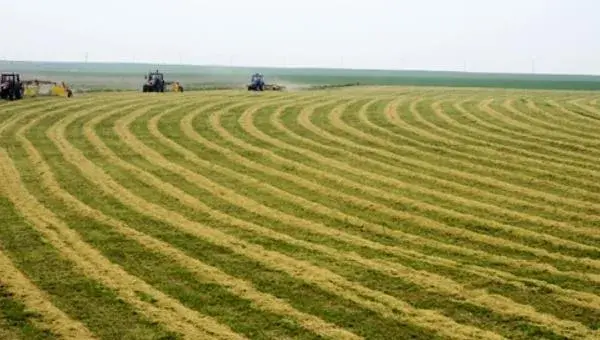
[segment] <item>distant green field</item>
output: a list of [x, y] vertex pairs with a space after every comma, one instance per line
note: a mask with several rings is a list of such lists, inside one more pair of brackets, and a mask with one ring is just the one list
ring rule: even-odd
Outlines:
[[31, 79], [36, 77], [61, 81], [65, 81], [80, 90], [121, 89], [140, 90], [144, 74], [157, 68], [164, 72], [169, 80], [178, 80], [188, 89], [227, 87], [241, 88], [248, 82], [251, 74], [255, 72], [263, 72], [268, 82], [282, 83], [294, 89], [315, 86], [350, 84], [373, 85], [436, 86], [541, 89], [590, 90], [600, 90], [600, 76], [568, 75], [497, 74], [450, 72], [366, 70], [324, 69], [256, 68], [177, 65], [146, 65], [142, 64], [92, 63], [4, 62], [0, 61], [0, 70], [20, 72]]
[[0, 104], [0, 339], [600, 339], [600, 96], [597, 92], [397, 87], [366, 87], [316, 91], [250, 93], [240, 90], [152, 94], [132, 93], [82, 94], [73, 98], [34, 98]]

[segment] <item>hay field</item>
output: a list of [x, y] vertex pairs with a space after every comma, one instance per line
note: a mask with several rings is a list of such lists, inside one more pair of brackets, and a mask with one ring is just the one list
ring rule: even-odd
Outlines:
[[73, 98], [38, 98], [0, 104], [0, 339], [566, 339], [600, 339], [600, 94], [591, 92], [527, 91], [436, 88], [371, 87], [335, 90], [256, 94], [243, 91], [222, 91], [151, 94], [134, 93], [81, 95]]

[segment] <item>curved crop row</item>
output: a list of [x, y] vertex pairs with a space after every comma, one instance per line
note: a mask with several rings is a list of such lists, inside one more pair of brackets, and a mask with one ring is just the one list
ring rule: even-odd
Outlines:
[[[10, 333], [26, 336], [38, 328], [49, 338], [179, 337], [189, 339], [267, 339], [276, 338], [385, 339], [402, 337], [463, 339], [542, 338], [594, 339], [600, 337], [600, 185], [600, 146], [593, 136], [600, 128], [596, 95], [584, 93], [498, 91], [376, 87], [344, 90], [252, 94], [235, 92], [88, 95], [66, 101], [49, 98], [13, 103], [0, 116], [0, 210], [12, 218], [0, 228], [0, 292], [9, 291], [14, 303], [39, 315], [31, 324], [11, 324]], [[0, 303], [0, 327], [7, 312]], [[25, 259], [19, 242], [29, 249]]]

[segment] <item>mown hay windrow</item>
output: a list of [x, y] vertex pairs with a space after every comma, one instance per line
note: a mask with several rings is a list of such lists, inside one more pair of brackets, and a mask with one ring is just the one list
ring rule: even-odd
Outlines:
[[[495, 90], [380, 87], [286, 93], [221, 91], [150, 96], [139, 94], [92, 95], [67, 101], [48, 99], [5, 106], [0, 121], [0, 166], [2, 195], [60, 257], [68, 258], [76, 270], [103, 286], [146, 319], [186, 338], [218, 339], [273, 338], [273, 330], [301, 338], [316, 336], [334, 339], [395, 338], [399, 329], [416, 338], [494, 339], [530, 337], [584, 339], [599, 339], [600, 281], [599, 207], [600, 147], [594, 137], [600, 126], [596, 93], [499, 91]], [[19, 270], [0, 248], [0, 283], [23, 305], [40, 314], [39, 324], [62, 338], [94, 338], [97, 325], [81, 323], [52, 305], [49, 296]], [[101, 243], [111, 234], [136, 249], [123, 254], [157, 256], [157, 260], [139, 262], [186, 272], [186, 279], [175, 280], [135, 269], [135, 259], [118, 256], [119, 248]], [[241, 309], [223, 316], [212, 306], [219, 298], [196, 302], [211, 293], [210, 286], [225, 291], [232, 306], [248, 306], [253, 324], [246, 324]], [[295, 292], [286, 291], [288, 284], [268, 283], [257, 275], [272, 275], [294, 286]], [[75, 183], [84, 183], [98, 195], [96, 204]], [[188, 284], [196, 284], [207, 292], [187, 294]], [[139, 226], [126, 212], [143, 220], [158, 226]], [[87, 221], [103, 231], [88, 229], [74, 221]], [[78, 180], [70, 182], [65, 173], [71, 170]], [[261, 269], [240, 273], [242, 265]], [[203, 254], [203, 249], [212, 249], [219, 254]], [[376, 324], [361, 322], [360, 315]], [[11, 329], [0, 336], [13, 337]]]

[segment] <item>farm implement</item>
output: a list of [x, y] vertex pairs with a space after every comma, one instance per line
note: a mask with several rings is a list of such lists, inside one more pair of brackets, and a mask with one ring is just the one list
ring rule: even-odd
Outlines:
[[[25, 96], [35, 97], [43, 93], [53, 96], [67, 97], [69, 98], [73, 96], [73, 93], [69, 86], [64, 82], [59, 83], [52, 81], [35, 80], [25, 81]], [[46, 92], [42, 92], [41, 89], [43, 85], [50, 85], [50, 89]]]
[[177, 81], [164, 81], [164, 74], [156, 70], [156, 72], [149, 72], [144, 78], [146, 79], [146, 83], [143, 84], [142, 89], [143, 92], [163, 92], [168, 91], [168, 85], [171, 85], [171, 92], [183, 92], [184, 90], [183, 86]]
[[45, 94], [52, 96], [72, 97], [73, 94], [71, 89], [63, 82], [59, 84], [53, 81], [39, 80], [36, 79], [32, 80], [22, 80], [19, 73], [2, 73], [0, 76], [0, 99], [11, 100], [19, 100], [25, 97], [35, 97], [41, 94], [40, 89], [42, 85], [51, 85], [50, 89]]

